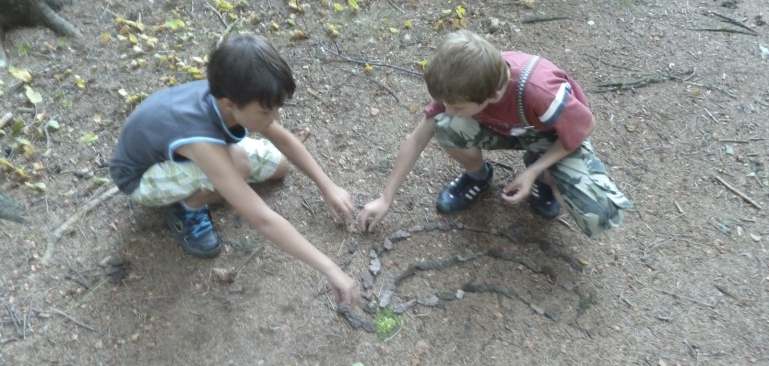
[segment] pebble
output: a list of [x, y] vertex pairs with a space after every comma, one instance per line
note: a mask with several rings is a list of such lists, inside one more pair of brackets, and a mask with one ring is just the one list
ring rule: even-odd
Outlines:
[[394, 233], [390, 235], [389, 239], [393, 242], [396, 242], [404, 240], [410, 237], [411, 235], [410, 233], [404, 230], [399, 230]]
[[374, 283], [374, 279], [373, 275], [369, 272], [363, 272], [361, 275], [361, 279], [362, 287], [365, 289], [369, 289], [373, 287]]
[[378, 258], [379, 257], [372, 259], [369, 266], [369, 269], [372, 275], [376, 276], [377, 275], [381, 272], [382, 266], [380, 259]]
[[383, 289], [381, 296], [379, 299], [379, 307], [381, 308], [385, 308], [389, 306], [392, 300], [392, 295], [393, 297], [394, 291], [391, 289]]
[[393, 312], [397, 314], [401, 314], [404, 313], [417, 304], [417, 300], [413, 299], [404, 303], [396, 304], [393, 308]]
[[388, 238], [386, 238], [383, 245], [385, 250], [389, 251], [393, 249], [394, 247], [393, 242]]
[[437, 296], [433, 294], [422, 298], [417, 299], [417, 303], [424, 306], [435, 306], [439, 304], [440, 300]]

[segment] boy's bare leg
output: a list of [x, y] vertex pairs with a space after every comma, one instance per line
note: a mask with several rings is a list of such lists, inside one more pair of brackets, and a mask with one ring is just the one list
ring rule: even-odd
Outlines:
[[[216, 191], [200, 190], [189, 197], [182, 201], [188, 208], [199, 208], [210, 203], [217, 203], [222, 201], [221, 196]], [[233, 164], [244, 179], [249, 177], [251, 168], [249, 159], [246, 150], [237, 145], [230, 145], [229, 151]], [[282, 159], [275, 171], [266, 181], [272, 181], [279, 180], [285, 177], [289, 170], [289, 164], [286, 159]]]
[[482, 151], [477, 148], [460, 149], [454, 148], [445, 148], [446, 152], [455, 160], [461, 164], [466, 171], [471, 172], [476, 172], [480, 171], [483, 167], [483, 160]]

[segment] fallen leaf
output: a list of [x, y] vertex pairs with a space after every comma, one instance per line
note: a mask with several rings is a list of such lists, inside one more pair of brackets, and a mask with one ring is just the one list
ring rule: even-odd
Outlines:
[[25, 86], [25, 94], [27, 98], [32, 104], [36, 105], [42, 102], [42, 95], [30, 87], [29, 86]]
[[406, 20], [403, 25], [404, 29], [412, 29], [413, 27], [413, 22], [410, 20]]
[[47, 188], [45, 184], [46, 183], [40, 182], [33, 183], [27, 182], [25, 182], [25, 186], [39, 192], [45, 192]]
[[79, 76], [80, 75], [74, 75], [75, 80], [75, 84], [80, 90], [85, 89], [86, 85], [86, 81]]
[[345, 6], [339, 3], [336, 3], [336, 1], [333, 5], [334, 12], [341, 12], [345, 10]]
[[184, 21], [180, 19], [170, 19], [172, 20], [168, 20], [164, 23], [164, 27], [171, 30], [172, 31], [176, 31], [182, 29], [186, 27], [186, 25]]
[[11, 66], [8, 69], [9, 73], [17, 79], [27, 83], [31, 81], [32, 77], [32, 76], [29, 71], [25, 69], [21, 69]]
[[132, 28], [136, 31], [140, 32], [144, 32], [145, 28], [145, 27], [141, 22], [133, 21], [121, 17], [117, 17], [115, 20], [116, 25], [125, 26]]
[[83, 144], [89, 145], [95, 143], [98, 139], [98, 135], [92, 132], [87, 132], [80, 138], [80, 142]]
[[299, 13], [303, 13], [304, 11], [304, 9], [299, 5], [297, 0], [288, 0], [288, 6], [290, 10]]
[[357, 0], [347, 0], [347, 3], [350, 8], [354, 11], [358, 11], [359, 9], [359, 5]]
[[104, 32], [100, 34], [99, 39], [100, 44], [105, 45], [106, 45], [111, 42], [112, 38], [111, 34], [107, 33], [108, 32]]
[[454, 12], [457, 18], [459, 19], [463, 19], [466, 13], [466, 9], [461, 5], [459, 5], [455, 7]]
[[331, 38], [337, 38], [340, 34], [340, 33], [337, 26], [331, 23], [327, 23], [326, 25], [326, 29], [327, 35]]
[[374, 68], [373, 66], [369, 64], [365, 64], [363, 68], [364, 73], [365, 73], [369, 75], [373, 72]]
[[56, 120], [52, 120], [54, 119], [47, 121], [46, 128], [48, 129], [55, 130], [59, 130], [60, 128], [60, 123]]
[[280, 28], [279, 24], [274, 21], [271, 21], [270, 28], [274, 31], [278, 31]]
[[309, 37], [304, 31], [300, 30], [295, 30], [291, 33], [290, 40], [293, 41], [300, 41], [308, 39]]
[[417, 63], [423, 71], [426, 71], [428, 65], [428, 61], [425, 59], [418, 61]]
[[229, 2], [225, 0], [215, 0], [216, 7], [219, 11], [224, 12], [229, 12], [233, 10], [234, 6]]
[[399, 30], [398, 29], [393, 27], [389, 27], [388, 29], [390, 33], [395, 34], [399, 33]]

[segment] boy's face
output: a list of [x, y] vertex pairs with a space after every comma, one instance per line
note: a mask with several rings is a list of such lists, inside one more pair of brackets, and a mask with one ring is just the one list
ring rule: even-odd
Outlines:
[[232, 116], [236, 123], [246, 128], [251, 131], [257, 132], [261, 132], [271, 124], [275, 120], [278, 115], [278, 108], [270, 109], [264, 108], [259, 102], [254, 101], [240, 108], [233, 104], [231, 110]]

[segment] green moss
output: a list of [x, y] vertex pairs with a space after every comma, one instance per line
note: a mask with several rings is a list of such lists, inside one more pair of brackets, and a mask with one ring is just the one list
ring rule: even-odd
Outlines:
[[398, 315], [394, 313], [391, 309], [387, 308], [379, 311], [375, 318], [375, 324], [376, 332], [379, 338], [383, 340], [390, 337], [397, 332], [401, 325], [401, 321]]

